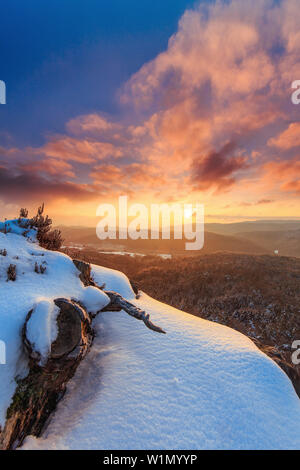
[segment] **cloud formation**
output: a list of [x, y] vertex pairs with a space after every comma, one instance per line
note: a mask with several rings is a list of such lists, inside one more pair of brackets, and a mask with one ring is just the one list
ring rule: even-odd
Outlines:
[[[30, 171], [33, 185], [45, 187], [54, 194], [72, 195], [74, 190], [83, 197], [92, 197], [99, 192], [108, 195], [121, 192], [142, 198], [167, 200], [185, 198], [220, 198], [223, 192], [234, 195], [237, 207], [245, 199], [245, 185], [255, 193], [249, 196], [251, 206], [254, 197], [260, 206], [274, 200], [274, 191], [293, 197], [299, 194], [299, 167], [293, 151], [300, 145], [299, 111], [291, 102], [291, 82], [298, 78], [300, 57], [300, 17], [298, 0], [284, 0], [280, 2], [261, 0], [250, 2], [243, 0], [233, 0], [200, 5], [186, 12], [180, 20], [177, 31], [170, 39], [167, 49], [141, 68], [124, 86], [120, 93], [123, 118], [113, 120], [100, 112], [75, 117], [68, 122], [64, 133], [49, 137], [43, 146], [22, 150], [26, 161], [16, 166], [24, 172], [25, 180], [9, 175], [12, 186], [20, 185], [19, 195], [26, 189]], [[7, 155], [8, 150], [2, 149], [0, 155]]]
[[1, 200], [10, 203], [19, 203], [23, 202], [30, 203], [33, 201], [50, 201], [53, 199], [66, 199], [74, 201], [88, 201], [95, 198], [95, 189], [87, 185], [74, 183], [66, 181], [60, 181], [56, 179], [48, 179], [40, 175], [34, 174], [30, 172], [14, 172], [0, 166], [0, 196]]
[[238, 171], [247, 167], [246, 157], [240, 156], [233, 156], [234, 152], [236, 149], [236, 143], [230, 142], [225, 145], [219, 152], [213, 151], [203, 158], [198, 159], [193, 161], [193, 173], [191, 179], [192, 184], [194, 184], [195, 188], [201, 190], [207, 189], [215, 185], [217, 192], [225, 189], [234, 184], [235, 180], [233, 175]]
[[300, 195], [300, 161], [299, 157], [286, 161], [279, 161], [269, 162], [264, 165], [265, 178], [268, 183], [273, 186], [279, 185], [282, 192], [286, 192], [295, 193]]
[[277, 148], [284, 150], [288, 150], [295, 147], [300, 147], [300, 122], [294, 122], [296, 123], [291, 123], [286, 130], [285, 130], [277, 136], [269, 140], [268, 144], [271, 146], [279, 147]]

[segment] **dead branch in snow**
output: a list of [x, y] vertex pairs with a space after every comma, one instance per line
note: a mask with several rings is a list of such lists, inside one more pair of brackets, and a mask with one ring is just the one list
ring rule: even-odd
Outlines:
[[[104, 287], [106, 285], [101, 286], [97, 285], [92, 278], [91, 273], [91, 266], [90, 264], [80, 260], [73, 259], [73, 262], [78, 270], [80, 271], [80, 278], [85, 286], [93, 286], [98, 288], [104, 292], [110, 299], [110, 304], [100, 311], [119, 311], [123, 310], [131, 316], [139, 320], [142, 320], [147, 327], [152, 330], [156, 332], [166, 334], [164, 330], [154, 324], [150, 320], [150, 315], [136, 306], [124, 299], [120, 294], [113, 291], [106, 291]], [[136, 287], [135, 289], [136, 293], [138, 292]]]
[[123, 310], [131, 316], [139, 320], [142, 320], [146, 326], [150, 329], [159, 333], [167, 334], [167, 333], [161, 328], [154, 324], [150, 320], [150, 315], [143, 310], [129, 302], [116, 292], [104, 290], [105, 294], [110, 298], [110, 304], [101, 311], [118, 311]]

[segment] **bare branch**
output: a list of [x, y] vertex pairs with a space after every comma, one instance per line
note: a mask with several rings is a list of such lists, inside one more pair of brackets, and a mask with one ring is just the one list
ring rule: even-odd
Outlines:
[[115, 292], [111, 291], [105, 291], [104, 289], [105, 294], [109, 297], [111, 301], [109, 305], [101, 311], [119, 310], [117, 311], [123, 310], [131, 316], [139, 320], [142, 320], [146, 326], [150, 329], [159, 333], [167, 334], [162, 328], [157, 326], [150, 321], [150, 315], [144, 311], [129, 302], [125, 299], [119, 294]]

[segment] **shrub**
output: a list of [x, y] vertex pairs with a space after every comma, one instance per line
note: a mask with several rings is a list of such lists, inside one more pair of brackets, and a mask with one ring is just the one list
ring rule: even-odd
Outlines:
[[45, 267], [47, 266], [43, 266], [43, 264], [38, 265], [38, 264], [36, 261], [35, 264], [34, 271], [37, 273], [44, 274], [47, 268]]
[[46, 270], [47, 269], [45, 265], [44, 267], [41, 263], [40, 268], [40, 273], [43, 274], [44, 274], [44, 273]]
[[[51, 230], [52, 224], [52, 220], [47, 216], [49, 215], [44, 216], [44, 202], [38, 209], [36, 215], [28, 221], [27, 226], [29, 228], [33, 228], [37, 230], [37, 239], [40, 246], [49, 250], [56, 251], [60, 249], [62, 245], [63, 241], [60, 230]], [[29, 215], [27, 209], [21, 209], [20, 214], [20, 218], [22, 213], [25, 216]]]
[[7, 281], [15, 281], [16, 279], [16, 265], [10, 264], [7, 270]]
[[26, 208], [22, 208], [21, 207], [20, 212], [19, 218], [27, 218], [28, 216], [28, 210]]

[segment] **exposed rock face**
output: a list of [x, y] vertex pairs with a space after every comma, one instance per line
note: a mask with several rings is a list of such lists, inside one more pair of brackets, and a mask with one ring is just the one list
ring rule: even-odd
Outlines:
[[67, 357], [78, 357], [83, 358], [87, 352], [91, 343], [91, 339], [93, 338], [93, 332], [91, 326], [91, 320], [84, 308], [75, 302], [64, 299], [57, 299], [53, 302], [60, 308], [60, 314], [58, 315], [57, 322], [59, 334], [56, 340], [52, 344], [51, 353], [51, 357], [54, 361], [67, 355]]
[[80, 272], [79, 278], [85, 286], [95, 286], [95, 284], [92, 279], [91, 276], [91, 268], [90, 264], [80, 260], [74, 259], [73, 262], [76, 267]]
[[7, 412], [7, 420], [4, 429], [0, 434], [0, 450], [16, 448], [28, 434], [39, 436], [47, 419], [65, 392], [67, 383], [74, 374], [80, 362], [87, 353], [92, 343], [94, 335], [91, 326], [91, 319], [84, 309], [76, 302], [65, 299], [55, 299], [55, 303], [60, 309], [57, 319], [58, 333], [56, 340], [52, 343], [50, 355], [47, 362], [44, 366], [40, 366], [40, 357], [26, 336], [26, 326], [34, 310], [28, 313], [22, 334], [24, 347], [28, 354], [30, 371], [27, 377], [18, 381], [18, 385], [12, 402]]
[[130, 284], [135, 294], [137, 295], [139, 294], [139, 290], [138, 286], [135, 282], [130, 279], [129, 280]]

